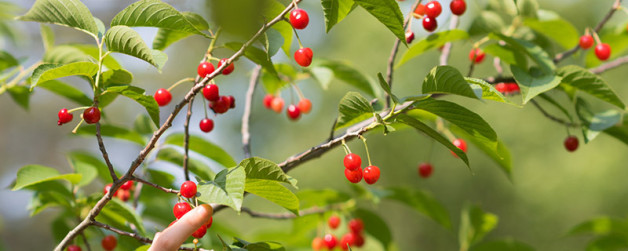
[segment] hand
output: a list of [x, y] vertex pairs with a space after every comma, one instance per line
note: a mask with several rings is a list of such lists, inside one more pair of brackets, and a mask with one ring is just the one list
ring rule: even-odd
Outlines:
[[209, 221], [213, 213], [213, 210], [211, 206], [206, 203], [195, 208], [187, 213], [171, 226], [156, 234], [149, 251], [176, 251], [183, 243], [186, 239], [192, 235], [196, 230]]

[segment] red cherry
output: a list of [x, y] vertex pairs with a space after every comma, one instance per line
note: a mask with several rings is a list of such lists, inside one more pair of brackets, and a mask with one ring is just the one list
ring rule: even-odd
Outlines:
[[418, 168], [418, 172], [421, 177], [423, 178], [427, 178], [432, 174], [433, 170], [433, 168], [431, 164], [429, 163], [421, 163]]
[[360, 234], [354, 233], [355, 240], [354, 242], [356, 247], [362, 247], [364, 244], [364, 239], [362, 235]]
[[206, 99], [210, 101], [214, 101], [218, 100], [220, 96], [219, 93], [219, 89], [217, 85], [213, 84], [207, 84], [203, 89], [203, 95]]
[[229, 95], [230, 96], [225, 96], [226, 99], [229, 104], [229, 107], [230, 109], [235, 108], [235, 98], [233, 96]]
[[440, 15], [442, 11], [442, 8], [440, 3], [436, 1], [431, 1], [426, 4], [426, 8], [425, 12], [427, 16], [434, 19]]
[[348, 225], [351, 232], [357, 234], [357, 235], [361, 234], [362, 231], [364, 227], [362, 220], [357, 218], [355, 219], [351, 219], [353, 220], [349, 221]]
[[204, 78], [208, 75], [212, 73], [215, 69], [213, 65], [209, 62], [204, 62], [200, 63], [197, 69], [197, 71], [198, 75], [202, 78]]
[[365, 182], [368, 184], [373, 184], [377, 182], [380, 176], [380, 171], [378, 167], [376, 166], [369, 166], [365, 168], [364, 169], [363, 174]]
[[346, 169], [352, 170], [352, 171], [360, 168], [361, 166], [361, 158], [359, 155], [352, 153], [348, 153], [344, 158], [343, 163]]
[[298, 105], [297, 105], [300, 111], [305, 114], [309, 113], [311, 111], [311, 107], [312, 105], [310, 100], [304, 98], [299, 101]]
[[332, 250], [337, 244], [337, 240], [335, 236], [331, 234], [326, 234], [323, 239], [324, 242], [326, 247], [330, 250]]
[[328, 224], [331, 229], [336, 229], [339, 225], [341, 220], [338, 216], [334, 215], [330, 217], [328, 221]]
[[611, 53], [611, 48], [608, 44], [604, 43], [602, 43], [595, 46], [595, 53], [597, 57], [599, 60], [604, 61], [608, 59], [610, 57]]
[[68, 245], [67, 251], [82, 251], [82, 250], [79, 246], [75, 245], [70, 245], [69, 247]]
[[62, 108], [58, 113], [58, 119], [59, 117], [58, 124], [59, 126], [66, 123], [70, 122], [73, 118], [73, 114], [67, 112], [69, 111], [65, 108]]
[[453, 14], [456, 15], [460, 16], [461, 15], [466, 11], [466, 2], [463, 0], [453, 0], [450, 4], [450, 8]]
[[301, 113], [298, 107], [293, 104], [292, 104], [290, 105], [289, 105], [286, 111], [288, 116], [291, 120], [295, 120], [295, 121], [299, 119]]
[[[108, 184], [104, 187], [103, 194], [107, 194], [110, 190], [112, 186], [111, 182], [110, 184]], [[117, 196], [118, 194], [118, 190], [116, 190], [113, 195], [113, 196]]]
[[126, 190], [119, 190], [119, 192], [117, 196], [115, 197], [117, 197], [124, 202], [128, 201], [130, 197], [130, 191]]
[[405, 34], [406, 42], [409, 44], [413, 41], [415, 37], [413, 32], [411, 31], [407, 31]]
[[271, 94], [268, 94], [264, 97], [263, 102], [264, 106], [268, 109], [271, 109], [271, 104], [274, 98], [275, 97]]
[[[453, 145], [457, 147], [463, 151], [465, 154], [467, 151], [467, 146], [466, 142], [462, 139], [456, 139], [452, 142], [453, 144]], [[457, 154], [452, 151], [450, 151], [451, 153], [454, 157], [458, 157]]]
[[279, 113], [282, 111], [284, 104], [284, 100], [280, 97], [276, 97], [272, 100], [271, 105], [271, 109], [277, 113]]
[[565, 139], [564, 144], [565, 148], [570, 152], [575, 152], [573, 151], [577, 150], [579, 143], [578, 138], [574, 136], [569, 136]]
[[348, 250], [349, 245], [350, 246], [354, 246], [355, 244], [356, 238], [356, 234], [355, 234], [351, 232], [347, 233], [342, 237], [340, 242], [340, 246], [342, 249], [343, 250]]
[[292, 11], [290, 15], [290, 22], [295, 29], [302, 29], [306, 28], [309, 22], [309, 17], [306, 11], [302, 9], [297, 8]]
[[158, 89], [154, 95], [154, 98], [156, 102], [157, 102], [159, 106], [165, 106], [169, 104], [172, 99], [172, 95], [171, 94], [167, 89], [161, 88], [159, 89]]
[[[234, 71], [234, 65], [235, 64], [231, 63], [221, 71], [223, 75], [228, 75]], [[225, 64], [228, 59], [226, 58], [224, 58], [220, 60], [217, 66], [219, 68], [224, 64]]]
[[305, 47], [297, 50], [294, 54], [294, 58], [297, 63], [302, 67], [306, 67], [310, 65], [312, 61], [313, 53], [311, 49], [307, 47]]
[[99, 122], [101, 115], [101, 114], [100, 110], [96, 107], [89, 107], [91, 108], [87, 108], [83, 113], [83, 119], [89, 124], [93, 124]]
[[128, 180], [130, 181], [126, 181], [123, 185], [121, 185], [120, 189], [125, 190], [129, 190], [131, 189], [133, 185], [133, 181], [132, 180]]
[[425, 30], [430, 32], [435, 31], [438, 25], [437, 22], [435, 18], [428, 17], [424, 17], [422, 23]]
[[197, 191], [197, 187], [195, 182], [191, 181], [185, 181], [181, 186], [180, 191], [181, 195], [186, 198], [191, 198], [195, 196], [196, 196]]
[[115, 248], [117, 245], [117, 240], [113, 235], [109, 235], [107, 236], [106, 236], [102, 239], [101, 244], [104, 249], [108, 251], [115, 249]]
[[229, 109], [231, 104], [229, 98], [226, 96], [220, 96], [220, 98], [216, 101], [211, 102], [209, 105], [209, 106], [215, 113], [220, 114], [227, 112]]
[[180, 203], [176, 203], [173, 208], [173, 213], [176, 218], [179, 219], [184, 215], [193, 209], [191, 207], [187, 202], [178, 202]]
[[313, 238], [311, 246], [313, 250], [317, 251], [321, 250], [325, 247], [325, 243], [323, 239], [319, 237]]
[[208, 118], [205, 118], [201, 120], [199, 126], [202, 132], [208, 133], [212, 131], [214, 127], [214, 121]]
[[[425, 15], [426, 11], [426, 6], [423, 4], [419, 4], [415, 10], [414, 11], [415, 14], [422, 17], [423, 16]], [[418, 18], [420, 17], [414, 16]]]
[[579, 46], [583, 49], [588, 49], [593, 46], [594, 42], [594, 40], [592, 36], [590, 35], [583, 35], [582, 37], [581, 35], [579, 42]]
[[352, 183], [357, 183], [361, 181], [363, 176], [363, 170], [360, 168], [354, 170], [350, 170], [345, 168], [344, 173], [345, 173], [345, 177]]
[[506, 83], [507, 88], [507, 92], [512, 94], [521, 92], [520, 91], [520, 88], [517, 83]]
[[476, 64], [477, 64], [481, 63], [484, 59], [485, 58], [485, 54], [482, 50], [478, 48], [475, 48], [471, 50], [469, 54], [469, 60], [470, 60]]
[[206, 223], [206, 227], [208, 230], [211, 226], [213, 222], [213, 216], [210, 216], [210, 218], [208, 222]]
[[506, 94], [508, 91], [508, 87], [506, 83], [499, 83], [495, 85], [495, 89], [499, 92], [503, 94]]
[[195, 238], [201, 238], [205, 235], [207, 231], [207, 226], [205, 225], [203, 225], [197, 229], [192, 235]]

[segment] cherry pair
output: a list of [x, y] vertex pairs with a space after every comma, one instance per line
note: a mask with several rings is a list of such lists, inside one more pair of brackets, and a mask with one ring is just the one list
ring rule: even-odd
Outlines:
[[[87, 124], [93, 124], [99, 122], [100, 118], [101, 118], [101, 114], [100, 110], [96, 107], [90, 107], [86, 109], [85, 109], [83, 113], [83, 118]], [[57, 124], [59, 125], [59, 126], [69, 122], [73, 119], [73, 114], [69, 112], [65, 107], [58, 112], [58, 117], [59, 119]]]
[[368, 166], [363, 169], [361, 167], [361, 158], [358, 154], [350, 153], [345, 156], [343, 161], [345, 168], [345, 176], [350, 182], [355, 183], [360, 182], [363, 177], [367, 184], [373, 184], [377, 182], [380, 176], [380, 169], [376, 166]]
[[517, 83], [511, 82], [509, 83], [499, 83], [495, 85], [496, 90], [503, 94], [516, 94], [520, 92], [520, 89]]
[[[312, 105], [310, 99], [302, 98], [297, 105], [290, 104], [286, 110], [288, 118], [292, 120], [298, 120], [303, 112], [305, 114], [310, 113]], [[264, 106], [268, 109], [270, 109], [278, 113], [282, 111], [284, 104], [284, 100], [279, 96], [276, 97], [271, 94], [268, 94], [264, 97], [263, 102]]]
[[[611, 52], [611, 48], [609, 44], [599, 42], [596, 46], [595, 45], [594, 52], [595, 54], [598, 59], [604, 61], [610, 58]], [[590, 35], [588, 34], [584, 34], [586, 35], [581, 36], [579, 42], [579, 46], [583, 49], [588, 49], [593, 46], [594, 42], [594, 38]]]

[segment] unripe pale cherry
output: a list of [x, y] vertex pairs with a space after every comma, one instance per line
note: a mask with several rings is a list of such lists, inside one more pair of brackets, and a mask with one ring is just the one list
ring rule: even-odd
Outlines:
[[300, 111], [305, 114], [309, 113], [311, 111], [311, 107], [312, 105], [310, 100], [304, 98], [299, 101], [298, 105], [297, 105]]
[[284, 104], [284, 100], [280, 97], [276, 97], [272, 100], [271, 105], [271, 109], [277, 113], [279, 113], [282, 111]]

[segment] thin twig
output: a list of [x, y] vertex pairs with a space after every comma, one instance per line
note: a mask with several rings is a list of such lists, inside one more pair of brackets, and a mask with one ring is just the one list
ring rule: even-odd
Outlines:
[[562, 119], [556, 117], [550, 114], [540, 106], [540, 104], [533, 99], [529, 101], [543, 114], [543, 115], [551, 120], [560, 124], [562, 124], [568, 127], [578, 127], [581, 126], [577, 123], [566, 121]]
[[624, 56], [616, 59], [612, 61], [599, 66], [595, 68], [590, 69], [591, 72], [595, 74], [599, 74], [604, 73], [604, 72], [618, 67], [624, 64], [628, 64], [628, 56]]
[[244, 154], [244, 158], [250, 158], [251, 156], [250, 138], [249, 123], [251, 112], [252, 102], [256, 86], [259, 80], [260, 75], [262, 67], [258, 64], [253, 71], [250, 80], [248, 89], [246, 93], [245, 104], [241, 127], [243, 150]]
[[324, 213], [335, 208], [339, 208], [341, 204], [333, 204], [326, 207], [315, 207], [303, 210], [300, 210], [299, 215], [292, 213], [271, 213], [257, 212], [245, 207], [241, 208], [241, 211], [248, 214], [254, 218], [264, 218], [281, 220], [282, 219], [293, 219], [295, 218], [313, 214], [319, 214]]
[[178, 193], [180, 192], [178, 190], [167, 188], [161, 186], [150, 182], [146, 180], [133, 176], [132, 175], [132, 180], [134, 180], [139, 182], [145, 184], [163, 191], [167, 193], [179, 194]]
[[131, 165], [123, 177], [114, 182], [109, 192], [98, 201], [86, 216], [84, 220], [73, 229], [69, 231], [60, 243], [55, 247], [54, 251], [61, 251], [81, 232], [89, 226], [102, 209], [111, 199], [112, 194], [125, 182], [131, 179], [133, 174], [147, 156], [153, 149], [159, 139], [167, 129], [171, 127], [174, 119], [185, 105], [201, 90], [206, 83], [218, 75], [226, 67], [232, 62], [242, 56], [247, 48], [251, 46], [261, 35], [273, 25], [283, 20], [283, 17], [293, 8], [295, 4], [302, 0], [295, 0], [290, 4], [277, 16], [269, 22], [265, 24], [236, 52], [227, 60], [227, 62], [219, 67], [213, 72], [200, 81], [196, 81], [195, 85], [175, 107], [164, 123], [153, 135], [145, 147], [131, 164]]
[[81, 232], [80, 234], [83, 240], [85, 246], [87, 250], [87, 251], [91, 251], [91, 246], [90, 246], [88, 241], [84, 233]]
[[334, 134], [338, 120], [337, 116], [334, 120], [334, 121], [331, 128], [330, 134], [327, 140], [328, 141], [330, 141], [334, 139]]
[[184, 149], [183, 164], [183, 168], [184, 174], [186, 181], [190, 180], [188, 168], [189, 156], [189, 137], [190, 139], [189, 130], [189, 124], [192, 114], [192, 108], [195, 95], [194, 97], [193, 95], [188, 103], [188, 108], [186, 116], [186, 119], [184, 123]]
[[[152, 244], [153, 240], [149, 238], [141, 236], [135, 233], [131, 233], [114, 227], [97, 221], [92, 221], [91, 225], [95, 226], [111, 231], [120, 235], [131, 237], [143, 243], [150, 244]], [[195, 251], [193, 250], [204, 251], [214, 251], [200, 248], [194, 249], [196, 248], [183, 247], [179, 247], [178, 251], [179, 250], [190, 250]]]
[[[448, 61], [451, 51], [452, 47], [452, 42], [448, 42], [443, 45], [443, 46], [440, 58], [440, 64], [441, 66], [446, 65], [448, 65]], [[459, 21], [459, 16], [455, 15], [453, 15], [453, 16], [450, 20], [450, 24], [449, 29], [452, 30], [457, 28]]]
[[[615, 0], [614, 4], [613, 5], [609, 11], [604, 17], [597, 25], [594, 29], [596, 33], [600, 33], [599, 32], [620, 6], [622, 0]], [[575, 46], [569, 50], [562, 53], [557, 54], [553, 59], [554, 63], [557, 63], [570, 56], [576, 52], [580, 49], [579, 45]]]
[[[394, 69], [394, 64], [395, 60], [401, 40], [398, 38], [396, 38], [388, 61], [386, 80], [392, 90], [393, 75]], [[407, 27], [410, 21], [413, 17], [412, 13], [413, 13], [417, 6], [420, 4], [422, 0], [416, 0], [411, 9], [409, 13], [404, 21], [404, 32]], [[390, 97], [386, 92], [385, 97], [386, 100], [385, 105], [386, 109], [390, 107]]]
[[[118, 178], [116, 174], [113, 166], [109, 158], [109, 156], [105, 147], [101, 133], [101, 127], [100, 122], [96, 122], [96, 135], [100, 151], [101, 151], [104, 160], [108, 168], [113, 181], [114, 182], [118, 180]], [[97, 107], [97, 103], [96, 106], [94, 107]]]

